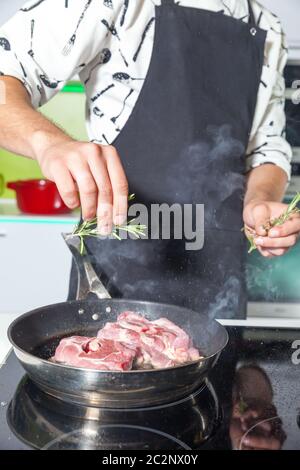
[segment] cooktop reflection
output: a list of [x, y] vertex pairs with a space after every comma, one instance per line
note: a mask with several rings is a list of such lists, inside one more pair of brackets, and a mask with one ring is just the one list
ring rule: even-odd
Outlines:
[[19, 439], [31, 447], [39, 449], [82, 449], [105, 450], [134, 450], [138, 449], [159, 450], [191, 449], [196, 448], [213, 435], [219, 424], [221, 414], [215, 392], [212, 386], [209, 382], [192, 395], [174, 403], [161, 406], [126, 410], [89, 407], [67, 403], [50, 396], [38, 389], [26, 375], [19, 384], [7, 411], [7, 421], [10, 428]]

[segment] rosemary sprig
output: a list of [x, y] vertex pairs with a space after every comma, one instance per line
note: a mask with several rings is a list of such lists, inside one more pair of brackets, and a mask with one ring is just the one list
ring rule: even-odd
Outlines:
[[291, 216], [295, 214], [300, 212], [300, 210], [297, 206], [297, 205], [300, 201], [300, 193], [297, 193], [292, 200], [288, 207], [286, 211], [277, 218], [273, 219], [270, 223], [271, 227], [268, 230], [273, 227], [278, 226], [283, 224], [290, 219]]
[[[85, 252], [85, 245], [84, 241], [86, 237], [100, 237], [97, 227], [98, 218], [93, 219], [88, 221], [84, 221], [76, 225], [70, 237], [80, 237], [80, 252], [82, 256]], [[120, 233], [122, 232], [126, 232], [131, 234], [137, 238], [140, 238], [145, 235], [146, 226], [141, 224], [134, 224], [135, 219], [131, 219], [125, 224], [119, 225], [115, 225], [112, 230], [111, 236], [119, 240], [122, 240]], [[131, 201], [135, 198], [135, 194], [131, 194], [128, 199]]]
[[252, 253], [253, 251], [257, 249], [256, 245], [254, 241], [256, 234], [256, 232], [250, 227], [246, 225], [245, 225], [242, 231], [244, 231], [249, 243], [248, 254]]
[[[292, 200], [288, 206], [286, 211], [282, 213], [279, 217], [273, 219], [266, 223], [263, 227], [266, 230], [267, 234], [272, 227], [283, 225], [287, 221], [295, 214], [300, 212], [300, 210], [297, 206], [300, 201], [300, 193], [297, 193]], [[249, 242], [248, 254], [257, 249], [256, 245], [254, 240], [257, 235], [254, 229], [246, 225], [245, 225], [243, 229], [247, 238]]]

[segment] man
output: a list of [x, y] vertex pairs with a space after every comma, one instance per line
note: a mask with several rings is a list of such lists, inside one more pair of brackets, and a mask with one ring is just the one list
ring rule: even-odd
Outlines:
[[[279, 20], [253, 0], [80, 0], [67, 2], [63, 0], [30, 0], [1, 30], [0, 67], [7, 92], [7, 102], [0, 110], [0, 144], [7, 149], [37, 160], [45, 176], [55, 182], [66, 204], [72, 209], [81, 204], [83, 219], [98, 217], [100, 234], [111, 234], [112, 224], [120, 224], [126, 219], [128, 188], [137, 195], [138, 201], [149, 207], [154, 203], [205, 204], [205, 242], [202, 250], [187, 251], [183, 240], [135, 240], [89, 239], [87, 245], [96, 269], [114, 295], [173, 303], [204, 311], [213, 316], [244, 317], [246, 301], [244, 273], [245, 238], [241, 230], [244, 223], [256, 231], [256, 245], [264, 257], [279, 256], [296, 243], [300, 228], [300, 219], [296, 217], [266, 234], [263, 227], [266, 221], [281, 214], [287, 208], [281, 201], [290, 173], [291, 150], [284, 138], [284, 89], [282, 73], [287, 53]], [[87, 99], [87, 124], [91, 143], [78, 142], [39, 114], [35, 109], [50, 99], [76, 72], [85, 86]], [[76, 278], [72, 274], [71, 293]]]

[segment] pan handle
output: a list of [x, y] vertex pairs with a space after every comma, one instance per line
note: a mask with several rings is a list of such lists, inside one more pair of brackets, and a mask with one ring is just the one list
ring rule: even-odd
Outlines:
[[92, 265], [88, 254], [80, 254], [80, 241], [78, 237], [72, 237], [71, 234], [62, 234], [63, 237], [73, 256], [78, 272], [78, 283], [76, 295], [76, 300], [85, 300], [89, 293], [94, 293], [100, 299], [106, 299], [111, 298], [109, 293], [104, 286], [97, 275]]

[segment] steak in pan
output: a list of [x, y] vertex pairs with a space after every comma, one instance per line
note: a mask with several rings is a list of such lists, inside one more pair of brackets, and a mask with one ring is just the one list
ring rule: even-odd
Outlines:
[[199, 351], [193, 347], [192, 342], [188, 334], [168, 319], [160, 318], [154, 321], [150, 321], [138, 314], [128, 311], [120, 314], [116, 322], [106, 324], [98, 333], [96, 338], [75, 336], [62, 339], [53, 358], [54, 361], [74, 366], [102, 370], [126, 371], [133, 369], [160, 369], [187, 363], [201, 358]]

